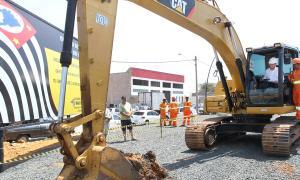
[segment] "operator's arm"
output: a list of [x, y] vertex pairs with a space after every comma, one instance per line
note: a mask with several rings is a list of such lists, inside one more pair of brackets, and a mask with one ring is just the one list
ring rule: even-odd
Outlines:
[[270, 79], [269, 76], [269, 69], [266, 69], [265, 74], [263, 77], [264, 80]]

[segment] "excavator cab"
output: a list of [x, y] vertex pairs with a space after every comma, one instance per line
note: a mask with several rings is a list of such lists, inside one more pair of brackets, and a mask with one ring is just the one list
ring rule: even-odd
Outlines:
[[[292, 95], [291, 90], [292, 88], [291, 84], [288, 80], [288, 74], [293, 70], [292, 59], [298, 57], [299, 53], [298, 49], [279, 43], [275, 43], [274, 46], [265, 47], [256, 49], [247, 48], [248, 56], [248, 61], [246, 75], [246, 85], [247, 103], [249, 107], [281, 107], [285, 105], [292, 105]], [[273, 68], [270, 66], [274, 66], [274, 71], [270, 72], [269, 68]], [[270, 65], [275, 63], [277, 65]]]

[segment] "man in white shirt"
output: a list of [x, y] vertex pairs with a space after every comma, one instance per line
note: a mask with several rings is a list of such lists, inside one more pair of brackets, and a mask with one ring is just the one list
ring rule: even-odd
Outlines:
[[268, 80], [268, 82], [276, 83], [277, 85], [278, 81], [278, 67], [275, 66], [278, 64], [278, 58], [272, 57], [271, 59], [270, 57], [269, 63], [269, 67], [266, 71], [264, 76], [263, 79]]
[[133, 136], [132, 127], [131, 116], [133, 112], [131, 106], [131, 104], [126, 101], [126, 97], [124, 96], [122, 96], [121, 99], [121, 103], [119, 105], [120, 114], [121, 124], [122, 127], [121, 128], [123, 133], [124, 139], [125, 142], [126, 140], [126, 129], [128, 129], [131, 135], [131, 140], [135, 140]]

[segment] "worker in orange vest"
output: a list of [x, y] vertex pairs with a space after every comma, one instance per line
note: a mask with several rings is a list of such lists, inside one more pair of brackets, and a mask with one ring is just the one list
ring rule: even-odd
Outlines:
[[177, 116], [179, 111], [178, 107], [178, 103], [176, 102], [176, 98], [174, 97], [172, 97], [172, 102], [169, 103], [169, 107], [170, 117], [169, 125], [172, 126], [177, 127]]
[[167, 115], [167, 111], [168, 103], [166, 102], [166, 98], [163, 98], [163, 100], [160, 104], [160, 120], [162, 127], [163, 125], [166, 126]]
[[186, 124], [187, 121], [187, 125], [190, 125], [190, 121], [191, 113], [192, 113], [191, 110], [192, 103], [189, 101], [189, 97], [187, 96], [186, 95], [185, 100], [186, 100], [183, 105], [184, 105], [183, 110], [183, 124], [180, 126], [185, 126]]
[[290, 82], [293, 84], [293, 100], [294, 104], [296, 107], [296, 118], [300, 123], [300, 58], [294, 58], [293, 61], [294, 66], [293, 71], [288, 77]]

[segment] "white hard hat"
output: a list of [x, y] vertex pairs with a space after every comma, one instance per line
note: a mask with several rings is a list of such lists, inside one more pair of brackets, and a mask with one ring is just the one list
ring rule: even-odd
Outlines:
[[278, 62], [278, 58], [274, 57], [273, 57], [269, 59], [269, 64], [276, 64], [277, 66]]

